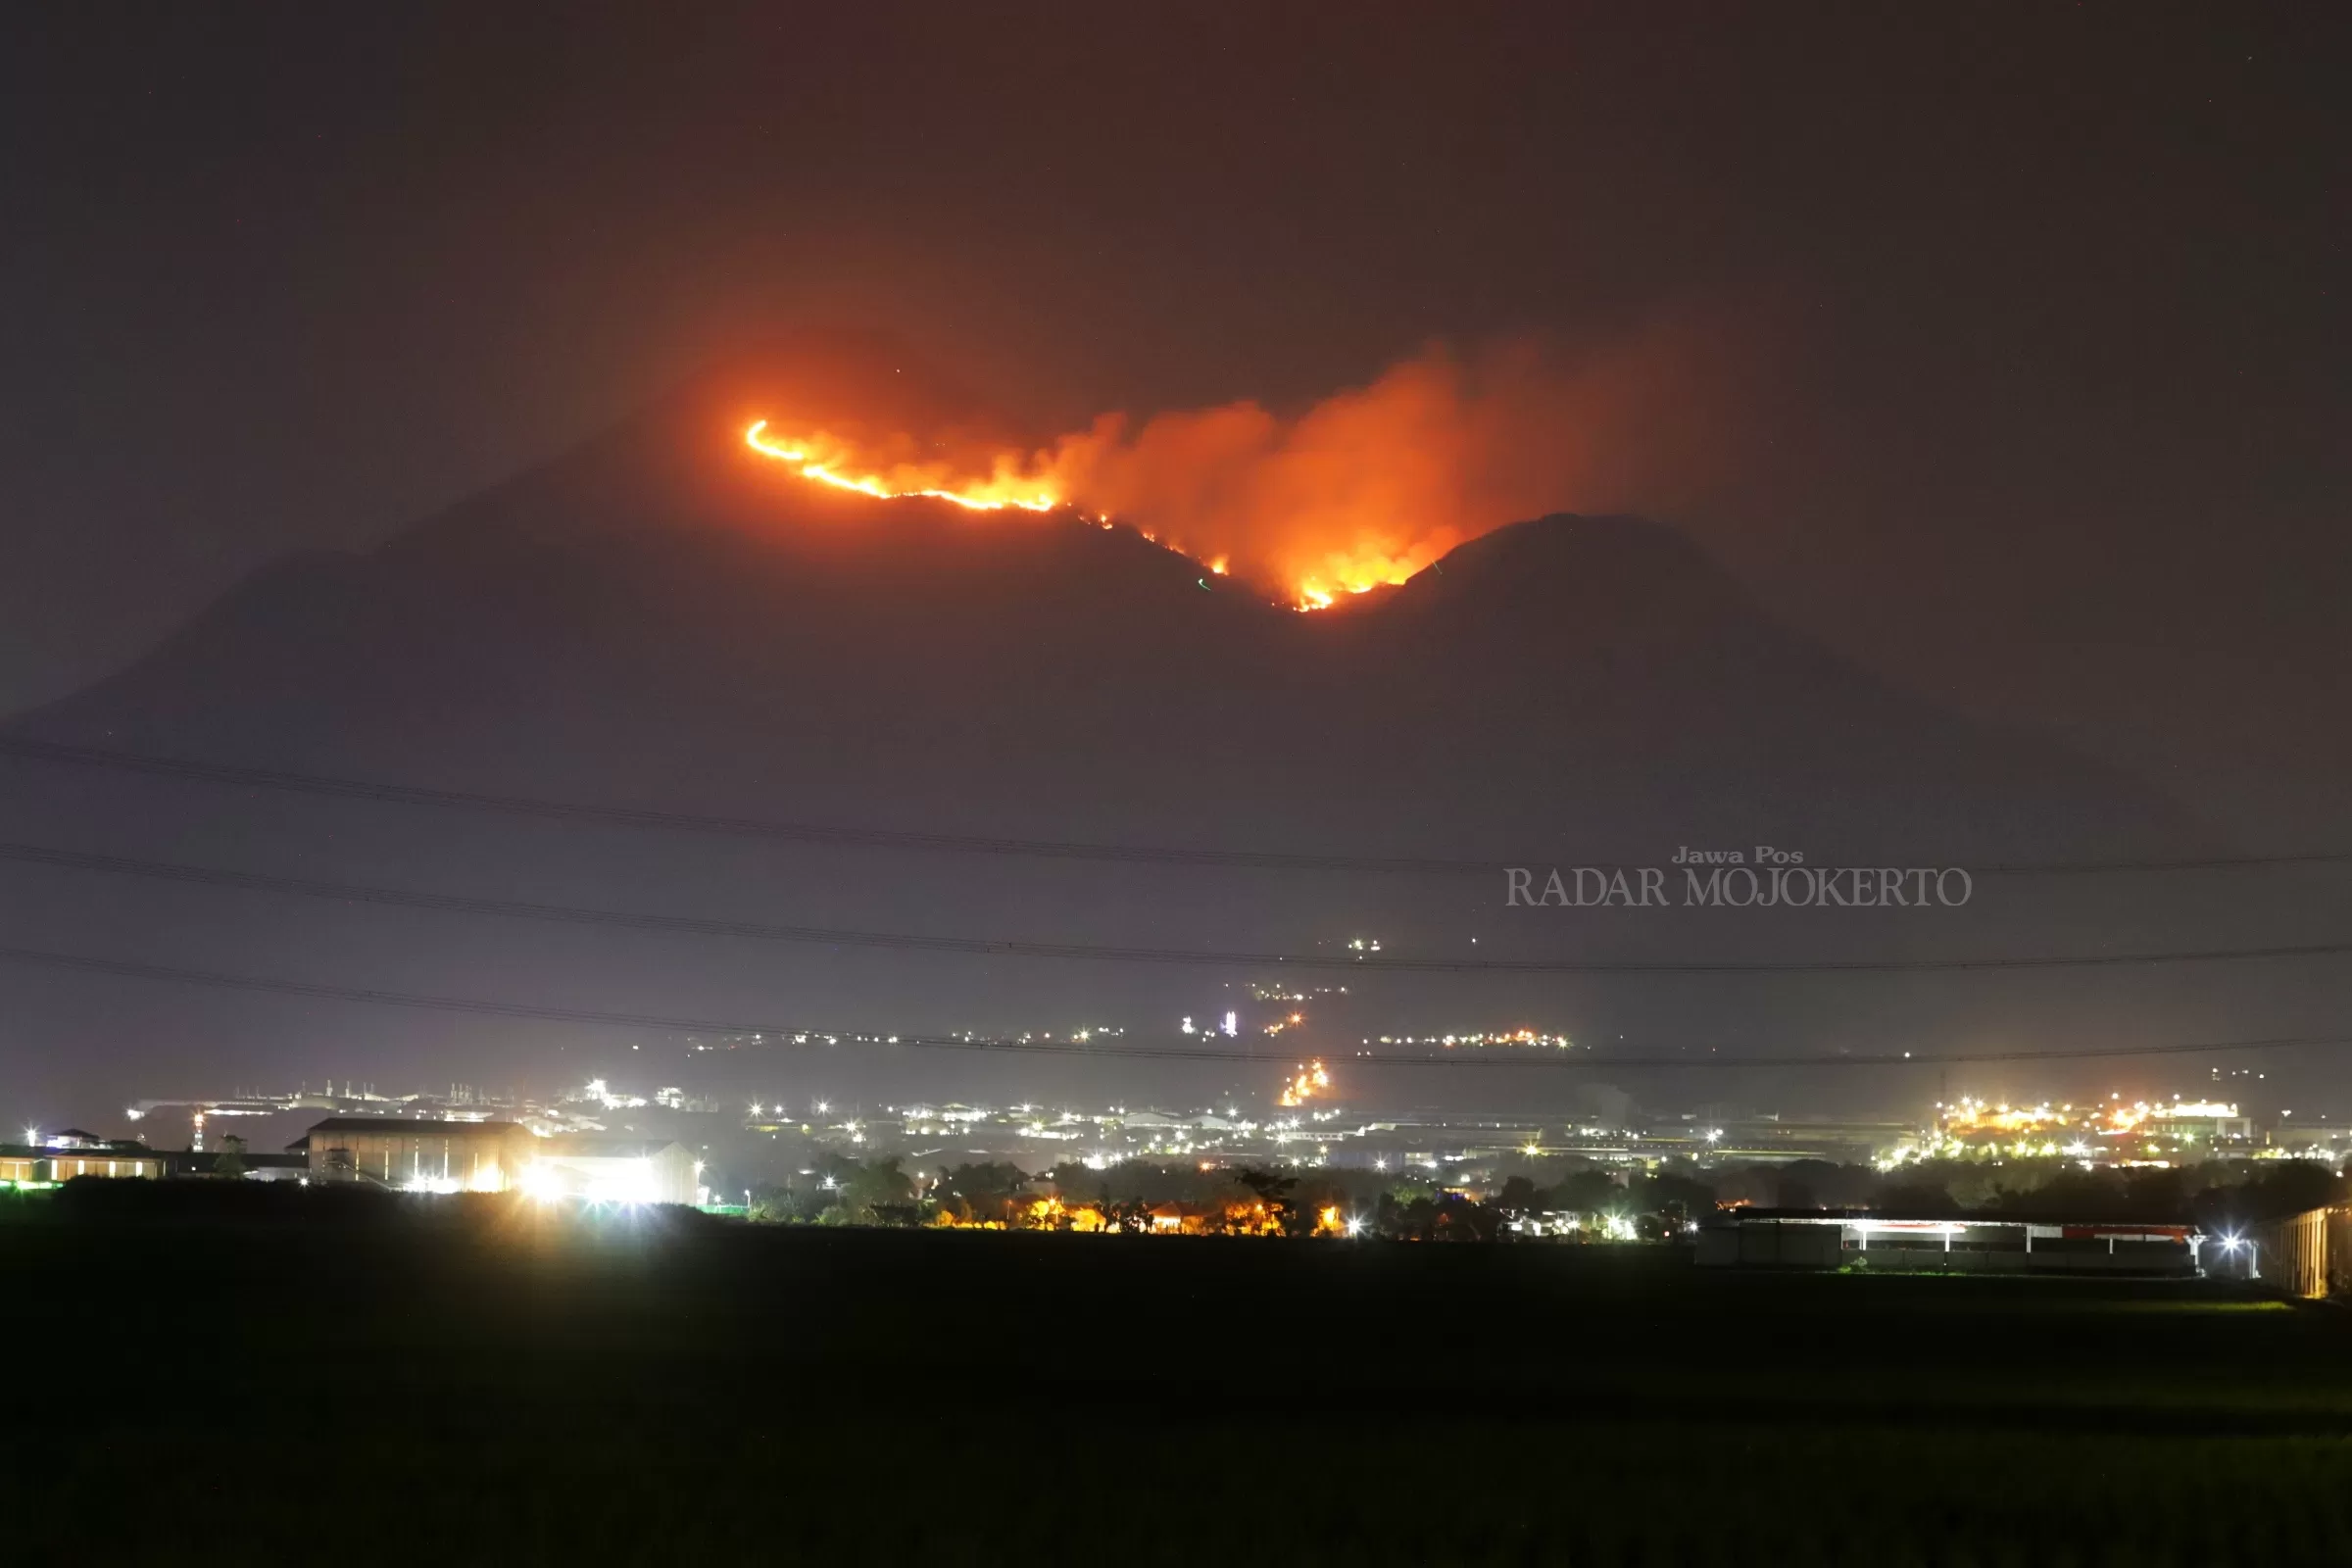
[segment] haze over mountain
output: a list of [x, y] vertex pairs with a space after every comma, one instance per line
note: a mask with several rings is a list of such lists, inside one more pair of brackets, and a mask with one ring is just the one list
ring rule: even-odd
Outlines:
[[[1556, 864], [1669, 861], [1679, 847], [1800, 850], [1811, 864], [1974, 865], [2202, 854], [2219, 846], [2166, 799], [2030, 733], [1976, 724], [1899, 690], [1763, 615], [1716, 564], [1670, 526], [1626, 516], [1546, 515], [1489, 532], [1402, 585], [1305, 615], [1120, 526], [839, 493], [803, 481], [743, 446], [747, 421], [784, 412], [936, 429], [987, 423], [978, 401], [869, 346], [826, 343], [717, 371], [555, 461], [361, 553], [294, 555], [254, 577], [129, 669], [9, 724], [11, 736], [358, 779], [786, 821], [1055, 840]], [[1959, 911], [1505, 909], [1500, 879], [1198, 869], [783, 845], [291, 796], [11, 760], [0, 772], [16, 839], [135, 857], [537, 902], [961, 936], [1332, 954], [1370, 936], [1390, 955], [1478, 958], [1875, 957], [2254, 944], [2275, 926], [2308, 941], [2315, 895], [2295, 889], [2216, 933], [2192, 878], [1984, 879]], [[16, 866], [6, 941], [252, 973], [593, 1007], [882, 1029], [1127, 1027], [1139, 1041], [1224, 1011], [1257, 973], [882, 952], [550, 928]], [[1213, 1087], [1250, 1086], [1298, 1051], [1341, 1052], [1366, 1033], [1538, 1025], [1628, 1051], [1797, 1053], [2290, 1034], [2319, 1001], [2293, 969], [2231, 965], [2151, 971], [1894, 977], [1362, 976], [1254, 1070], [1216, 1067]], [[114, 982], [12, 972], [24, 1031], [57, 1093], [87, 1080], [73, 1046], [98, 1028], [122, 1044], [106, 1081], [143, 1070], [186, 1091], [184, 1061], [235, 1060], [242, 1079], [552, 1076], [653, 1041], [552, 1025], [463, 1020]], [[1041, 1065], [906, 1059], [775, 1065], [778, 1082], [1045, 1084]], [[1158, 1065], [1123, 1081], [1190, 1097], [1199, 1072]]]

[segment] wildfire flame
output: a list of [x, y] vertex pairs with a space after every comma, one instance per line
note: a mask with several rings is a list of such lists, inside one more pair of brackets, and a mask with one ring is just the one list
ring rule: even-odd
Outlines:
[[745, 433], [747, 445], [767, 457], [796, 466], [801, 477], [876, 498], [922, 497], [945, 501], [972, 511], [1000, 511], [1011, 508], [1040, 513], [1050, 512], [1062, 503], [1050, 491], [1041, 491], [1024, 479], [1002, 473], [975, 486], [953, 489], [928, 485], [919, 477], [908, 479], [909, 466], [900, 466], [884, 472], [853, 475], [841, 472], [842, 466], [857, 463], [846, 444], [821, 433], [801, 441], [779, 442], [766, 438], [767, 419], [758, 420]]
[[[802, 478], [877, 499], [925, 498], [940, 500], [977, 513], [1015, 509], [1046, 514], [1065, 504], [1050, 480], [1024, 470], [1015, 459], [1002, 459], [989, 479], [957, 483], [938, 465], [898, 464], [870, 472], [843, 471], [871, 466], [851, 444], [821, 433], [806, 438], [781, 441], [767, 436], [768, 419], [756, 420], [745, 432], [746, 445], [765, 457], [792, 466]], [[1379, 563], [1352, 570], [1345, 591], [1360, 595], [1383, 583], [1402, 583], [1417, 566]], [[1337, 601], [1334, 591], [1312, 576], [1297, 583], [1295, 608], [1303, 612], [1327, 609]], [[1214, 576], [1230, 575], [1230, 556], [1196, 557]], [[1139, 529], [1146, 540], [1161, 543], [1155, 530]], [[1098, 514], [1095, 520], [1105, 528], [1113, 526], [1106, 514]]]
[[747, 446], [809, 481], [877, 498], [925, 496], [976, 512], [1051, 513], [1066, 507], [1092, 525], [1127, 524], [1146, 538], [1311, 612], [1414, 576], [1465, 541], [1506, 523], [1573, 506], [1590, 510], [1659, 499], [1653, 432], [1690, 400], [1682, 344], [1644, 341], [1568, 368], [1527, 344], [1464, 356], [1437, 348], [1289, 416], [1250, 402], [1161, 414], [1139, 422], [1113, 413], [1036, 450], [821, 429], [774, 430], [764, 418], [744, 433]]

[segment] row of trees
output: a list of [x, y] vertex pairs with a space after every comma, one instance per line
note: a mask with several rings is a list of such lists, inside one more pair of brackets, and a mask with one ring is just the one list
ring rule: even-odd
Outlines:
[[1716, 1178], [1720, 1197], [1781, 1206], [1848, 1206], [1929, 1217], [1956, 1217], [1972, 1213], [2101, 1222], [2197, 1222], [2209, 1231], [2229, 1231], [2251, 1222], [2345, 1201], [2346, 1186], [2329, 1165], [2304, 1159], [2216, 1161], [2190, 1166], [2106, 1167], [2088, 1170], [2065, 1158], [2013, 1157], [1999, 1161], [1933, 1160], [1887, 1169], [1815, 1161], [1723, 1172]]
[[2216, 1232], [2346, 1200], [2346, 1185], [2327, 1166], [2304, 1160], [2220, 1162], [2192, 1167], [2084, 1169], [2066, 1159], [1925, 1162], [1888, 1169], [1816, 1161], [1708, 1169], [1668, 1165], [1645, 1171], [1553, 1163], [1514, 1172], [1482, 1198], [1442, 1191], [1426, 1174], [1313, 1168], [1279, 1171], [1130, 1162], [1101, 1172], [1072, 1161], [1031, 1174], [1005, 1162], [969, 1163], [928, 1172], [907, 1172], [896, 1155], [861, 1161], [828, 1152], [808, 1170], [754, 1196], [753, 1218], [787, 1223], [1140, 1230], [1169, 1227], [1180, 1213], [1184, 1229], [1305, 1236], [1321, 1231], [1420, 1240], [1494, 1241], [1518, 1216], [1569, 1213], [1610, 1223], [1611, 1234], [1667, 1235], [1724, 1203], [1868, 1208], [1915, 1217], [1999, 1214], [2090, 1222], [2196, 1222]]
[[1493, 1241], [1519, 1215], [1565, 1211], [1615, 1219], [1660, 1235], [1714, 1205], [1713, 1191], [1702, 1182], [1678, 1172], [1639, 1173], [1625, 1179], [1595, 1168], [1568, 1172], [1547, 1188], [1521, 1174], [1484, 1198], [1444, 1191], [1425, 1175], [1322, 1169], [1275, 1170], [1125, 1163], [1101, 1172], [1072, 1161], [1033, 1174], [1005, 1162], [968, 1163], [924, 1174], [906, 1172], [897, 1155], [862, 1161], [827, 1152], [808, 1170], [753, 1196], [754, 1220], [809, 1224], [983, 1226], [1016, 1229], [1153, 1230], [1298, 1236], [1332, 1233], [1431, 1241]]
[[763, 1222], [872, 1225], [910, 1225], [922, 1223], [927, 1216], [916, 1180], [901, 1170], [902, 1160], [894, 1155], [863, 1162], [834, 1153], [824, 1153], [810, 1170], [796, 1174], [779, 1185], [754, 1191], [749, 1207], [750, 1218]]

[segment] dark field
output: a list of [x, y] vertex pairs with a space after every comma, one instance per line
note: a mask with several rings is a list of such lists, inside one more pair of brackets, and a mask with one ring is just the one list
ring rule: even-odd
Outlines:
[[1704, 1273], [1675, 1250], [1389, 1245], [756, 1228], [687, 1216], [579, 1226], [483, 1200], [325, 1206], [290, 1192], [239, 1212], [161, 1212], [155, 1191], [85, 1208], [20, 1198], [0, 1224], [11, 1403], [9, 1540], [22, 1552], [332, 1560], [982, 1563], [2352, 1563], [2352, 1321], [2205, 1284]]

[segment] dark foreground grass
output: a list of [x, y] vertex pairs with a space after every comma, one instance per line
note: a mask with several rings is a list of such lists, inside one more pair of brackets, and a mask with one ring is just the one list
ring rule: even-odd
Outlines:
[[520, 1562], [1229, 1563], [2352, 1563], [2352, 1323], [2205, 1284], [1728, 1274], [1694, 1271], [1678, 1251], [784, 1230], [637, 1218], [587, 1229], [486, 1203], [323, 1212], [280, 1200], [280, 1211], [161, 1214], [130, 1200], [79, 1215], [28, 1208], [0, 1226], [0, 1305], [10, 1348], [9, 1544], [22, 1552]]

